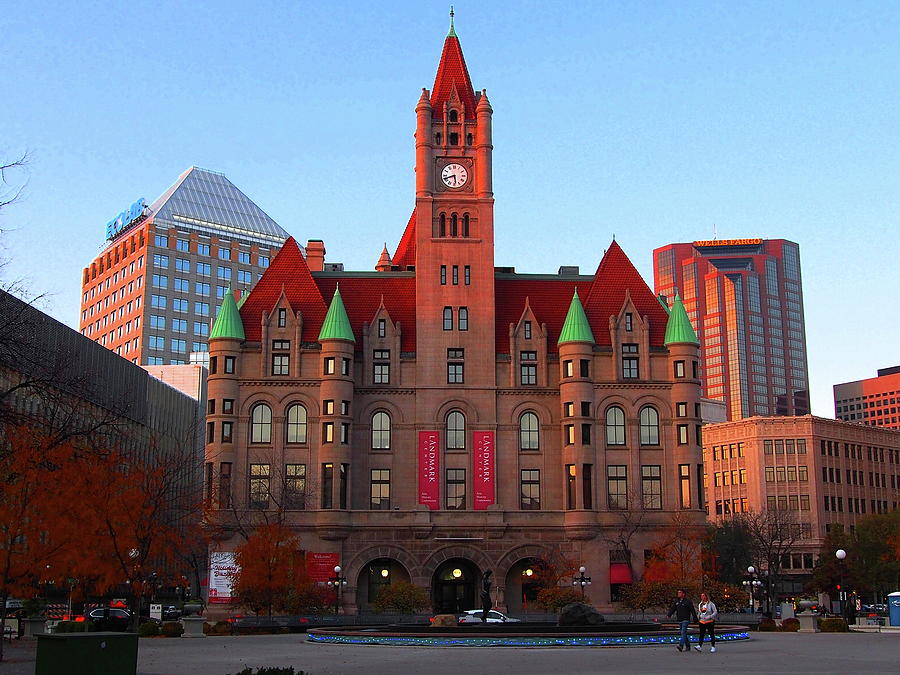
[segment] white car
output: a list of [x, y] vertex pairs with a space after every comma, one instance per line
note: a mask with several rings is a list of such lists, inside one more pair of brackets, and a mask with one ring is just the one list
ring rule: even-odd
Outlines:
[[[483, 610], [479, 609], [468, 610], [458, 617], [458, 624], [482, 623], [482, 618]], [[520, 622], [520, 619], [509, 617], [495, 610], [492, 610], [488, 612], [487, 623], [515, 623]]]

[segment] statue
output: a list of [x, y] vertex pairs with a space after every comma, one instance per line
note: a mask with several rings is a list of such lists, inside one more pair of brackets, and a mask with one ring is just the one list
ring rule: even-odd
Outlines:
[[482, 589], [480, 595], [483, 610], [482, 617], [482, 622], [487, 623], [488, 614], [492, 607], [491, 593], [492, 579], [492, 569], [487, 569], [484, 573], [482, 579]]

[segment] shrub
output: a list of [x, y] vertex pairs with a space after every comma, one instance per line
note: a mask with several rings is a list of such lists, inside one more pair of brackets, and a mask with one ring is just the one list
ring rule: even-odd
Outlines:
[[160, 628], [155, 622], [149, 621], [142, 624], [138, 628], [138, 632], [139, 636], [143, 637], [147, 637], [158, 636], [160, 633]]
[[582, 602], [581, 594], [570, 587], [554, 586], [556, 587], [545, 588], [539, 591], [536, 600], [536, 604], [547, 612], [557, 612], [566, 605], [571, 603]]
[[797, 632], [800, 627], [800, 623], [798, 619], [794, 618], [787, 618], [782, 621], [781, 630], [785, 632]]
[[773, 632], [779, 630], [776, 623], [773, 619], [765, 617], [767, 618], [762, 618], [758, 626], [758, 630], [764, 632]]
[[818, 625], [821, 632], [849, 632], [849, 628], [847, 622], [842, 618], [826, 618], [819, 621]]
[[217, 635], [230, 635], [234, 632], [232, 624], [226, 621], [218, 621], [210, 627], [210, 634]]
[[95, 630], [93, 622], [59, 621], [54, 629], [54, 633], [70, 633], [87, 632]]
[[411, 614], [431, 606], [431, 600], [427, 590], [406, 581], [398, 581], [382, 587], [371, 607], [378, 613], [391, 612], [406, 614]]
[[247, 667], [234, 675], [304, 675], [304, 671], [295, 671], [293, 667], [287, 667], [283, 668], [277, 667], [261, 667], [254, 671], [252, 668]]
[[176, 621], [162, 623], [161, 631], [164, 636], [169, 637], [180, 637], [184, 631], [184, 629], [181, 623]]

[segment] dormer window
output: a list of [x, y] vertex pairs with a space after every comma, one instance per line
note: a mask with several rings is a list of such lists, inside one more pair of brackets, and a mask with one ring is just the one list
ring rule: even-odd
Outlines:
[[455, 110], [450, 110], [449, 115], [449, 121], [453, 123], [457, 122], [458, 120], [458, 112]]
[[278, 328], [282, 328], [286, 327], [286, 317], [287, 313], [285, 308], [279, 308], [278, 313]]

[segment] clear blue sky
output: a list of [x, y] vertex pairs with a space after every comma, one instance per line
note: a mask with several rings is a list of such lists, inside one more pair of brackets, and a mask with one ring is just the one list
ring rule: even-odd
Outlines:
[[[813, 411], [832, 416], [831, 384], [875, 375], [876, 368], [900, 364], [897, 255], [900, 237], [900, 4], [896, 2], [531, 2], [474, 2], [456, 1], [456, 25], [475, 87], [487, 89], [494, 109], [496, 263], [525, 272], [552, 272], [565, 263], [593, 272], [613, 234], [652, 286], [652, 248], [668, 243], [712, 237], [714, 223], [720, 237], [785, 237], [801, 245]], [[448, 2], [121, 2], [6, 2], [0, 16], [3, 72], [0, 157], [30, 151], [29, 179], [23, 201], [0, 214], [9, 278], [25, 277], [33, 293], [47, 293], [43, 308], [70, 325], [77, 325], [81, 270], [104, 245], [104, 224], [140, 196], [152, 201], [191, 164], [221, 171], [299, 240], [324, 238], [329, 260], [345, 262], [347, 269], [373, 269], [384, 241], [393, 252], [414, 203], [414, 107], [422, 87], [431, 87], [447, 27]]]

